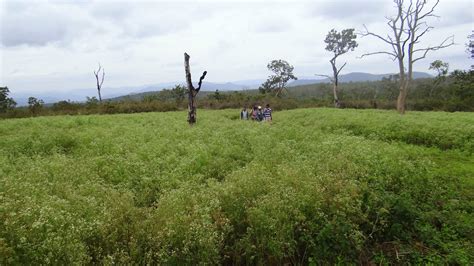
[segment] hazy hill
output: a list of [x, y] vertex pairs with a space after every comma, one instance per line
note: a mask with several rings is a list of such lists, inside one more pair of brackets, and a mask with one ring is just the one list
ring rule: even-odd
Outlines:
[[[354, 72], [346, 74], [339, 76], [339, 82], [352, 82], [373, 81], [382, 80], [383, 77], [387, 77], [394, 74], [374, 74], [359, 72]], [[295, 86], [314, 84], [321, 83], [328, 83], [331, 81], [327, 78], [320, 78], [318, 79], [315, 75], [315, 79], [308, 78], [304, 78], [294, 81], [289, 84], [290, 87]], [[430, 78], [433, 76], [424, 72], [413, 72], [414, 79], [423, 78]]]
[[[45, 103], [52, 103], [64, 100], [69, 100], [79, 102], [85, 101], [87, 97], [97, 96], [97, 92], [95, 88], [88, 88], [84, 89], [79, 89], [64, 91], [58, 90], [53, 92], [33, 93], [16, 93], [12, 90], [12, 96], [20, 106], [27, 105], [28, 97], [32, 96], [44, 100]], [[185, 85], [185, 82], [171, 82], [123, 87], [106, 87], [102, 89], [103, 99], [119, 100], [124, 98], [141, 99], [144, 95], [165, 89], [169, 89], [173, 87], [177, 84]], [[258, 88], [265, 80], [263, 79], [254, 79], [252, 80], [241, 80], [225, 83], [207, 82], [203, 82], [202, 91], [234, 91], [252, 89]], [[340, 76], [340, 82], [350, 82], [373, 81], [381, 80], [383, 77], [387, 77], [392, 74], [374, 74], [359, 72], [353, 72]], [[319, 79], [315, 76], [314, 78], [310, 77], [305, 77], [289, 83], [289, 87], [330, 82], [328, 78]], [[432, 77], [431, 75], [423, 72], [414, 72], [414, 79]]]

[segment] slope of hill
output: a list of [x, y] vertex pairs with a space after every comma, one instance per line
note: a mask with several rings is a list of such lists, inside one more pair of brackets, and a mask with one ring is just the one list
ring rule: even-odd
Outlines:
[[[19, 106], [27, 105], [28, 97], [32, 96], [44, 100], [45, 103], [52, 103], [64, 100], [83, 102], [88, 97], [96, 96], [96, 88], [89, 88], [87, 89], [78, 89], [65, 91], [57, 90], [53, 92], [33, 93], [18, 93], [12, 92], [12, 96], [17, 102]], [[183, 82], [168, 82], [164, 83], [150, 84], [144, 85], [103, 88], [102, 93], [104, 99], [108, 99], [115, 100], [125, 98], [140, 99], [145, 95], [165, 89], [169, 89], [178, 84], [185, 85]], [[225, 83], [209, 82], [203, 82], [202, 91], [233, 91], [255, 89], [265, 81], [262, 79], [255, 79], [253, 80], [239, 80]], [[350, 82], [373, 81], [381, 80], [383, 77], [387, 77], [392, 74], [374, 74], [359, 72], [354, 72], [340, 76], [340, 82]], [[304, 78], [289, 83], [289, 87], [330, 82], [329, 79], [322, 79], [303, 77]], [[433, 76], [423, 72], [414, 72], [414, 78], [429, 78]]]
[[[339, 82], [354, 82], [371, 81], [375, 81], [382, 80], [382, 78], [387, 77], [394, 74], [374, 74], [359, 72], [354, 72], [346, 74], [339, 76]], [[301, 79], [294, 81], [289, 84], [290, 87], [302, 85], [305, 85], [321, 83], [328, 83], [331, 81], [327, 78], [316, 78], [312, 79], [304, 78], [306, 79]], [[413, 72], [414, 79], [425, 78], [429, 78], [434, 77], [428, 73], [422, 72]]]

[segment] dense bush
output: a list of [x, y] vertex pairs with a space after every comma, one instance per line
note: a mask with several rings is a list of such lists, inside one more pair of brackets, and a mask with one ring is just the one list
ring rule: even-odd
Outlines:
[[187, 125], [185, 112], [153, 113], [124, 115], [43, 117], [0, 121], [0, 264], [6, 264], [329, 264], [468, 264], [473, 261], [474, 219], [473, 213], [474, 119], [471, 113], [431, 113], [411, 112], [401, 117], [393, 111], [355, 110], [338, 110], [321, 108], [275, 112], [273, 124], [234, 120], [239, 110], [198, 111], [198, 124], [192, 127]]

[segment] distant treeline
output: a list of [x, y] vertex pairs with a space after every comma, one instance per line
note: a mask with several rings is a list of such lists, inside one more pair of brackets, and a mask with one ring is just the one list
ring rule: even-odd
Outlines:
[[[62, 101], [49, 105], [42, 104], [41, 100], [32, 100], [31, 106], [12, 108], [0, 114], [2, 118], [16, 118], [33, 116], [52, 115], [101, 114], [174, 111], [187, 109], [187, 89], [178, 85], [171, 89], [167, 89], [157, 92], [149, 92], [106, 100], [101, 103], [94, 97], [90, 98], [84, 103]], [[328, 83], [289, 87], [279, 98], [269, 93], [261, 93], [257, 90], [225, 92], [218, 91], [212, 92], [202, 91], [198, 96], [198, 108], [213, 109], [240, 108], [245, 107], [249, 108], [255, 105], [270, 104], [274, 110], [278, 110], [313, 107], [333, 107], [332, 85]], [[474, 71], [460, 71], [456, 70], [446, 77], [414, 80], [410, 92], [410, 97], [407, 103], [407, 110], [430, 111], [474, 111]], [[339, 88], [341, 108], [354, 108], [395, 109], [399, 89], [396, 75], [377, 81], [341, 83]]]

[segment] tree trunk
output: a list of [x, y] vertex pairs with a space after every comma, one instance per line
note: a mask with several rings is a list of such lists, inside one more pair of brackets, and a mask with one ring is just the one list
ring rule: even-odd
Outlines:
[[340, 106], [339, 100], [337, 94], [338, 80], [338, 76], [339, 72], [336, 66], [336, 57], [333, 57], [330, 61], [331, 64], [333, 69], [333, 86], [334, 104], [335, 108], [339, 108]]
[[184, 53], [184, 63], [185, 69], [186, 79], [188, 90], [188, 118], [187, 120], [190, 125], [192, 125], [196, 123], [197, 117], [196, 111], [197, 111], [196, 105], [195, 98], [197, 94], [200, 90], [202, 84], [202, 80], [206, 77], [207, 71], [204, 71], [202, 76], [201, 76], [198, 84], [198, 88], [194, 88], [192, 81], [189, 63], [190, 56], [186, 53]]
[[196, 124], [196, 109], [195, 100], [195, 96], [193, 92], [191, 92], [189, 93], [188, 102], [188, 118], [187, 120], [190, 125], [193, 125], [195, 122]]
[[195, 95], [196, 97], [195, 89], [192, 83], [190, 70], [189, 61], [190, 56], [186, 53], [184, 54], [185, 62], [185, 69], [186, 79], [188, 91], [188, 118], [187, 120], [190, 125], [192, 125], [197, 122], [196, 121], [196, 114]]
[[399, 93], [399, 95], [397, 99], [397, 111], [401, 114], [403, 115], [405, 113], [406, 107], [406, 100], [407, 96], [408, 84], [407, 83], [403, 83], [400, 88]]
[[100, 88], [99, 86], [98, 88], [98, 91], [99, 101], [101, 104], [102, 100]]
[[334, 100], [334, 104], [335, 108], [339, 108], [340, 106], [339, 100], [337, 94], [337, 83], [335, 82], [333, 82], [333, 90]]

